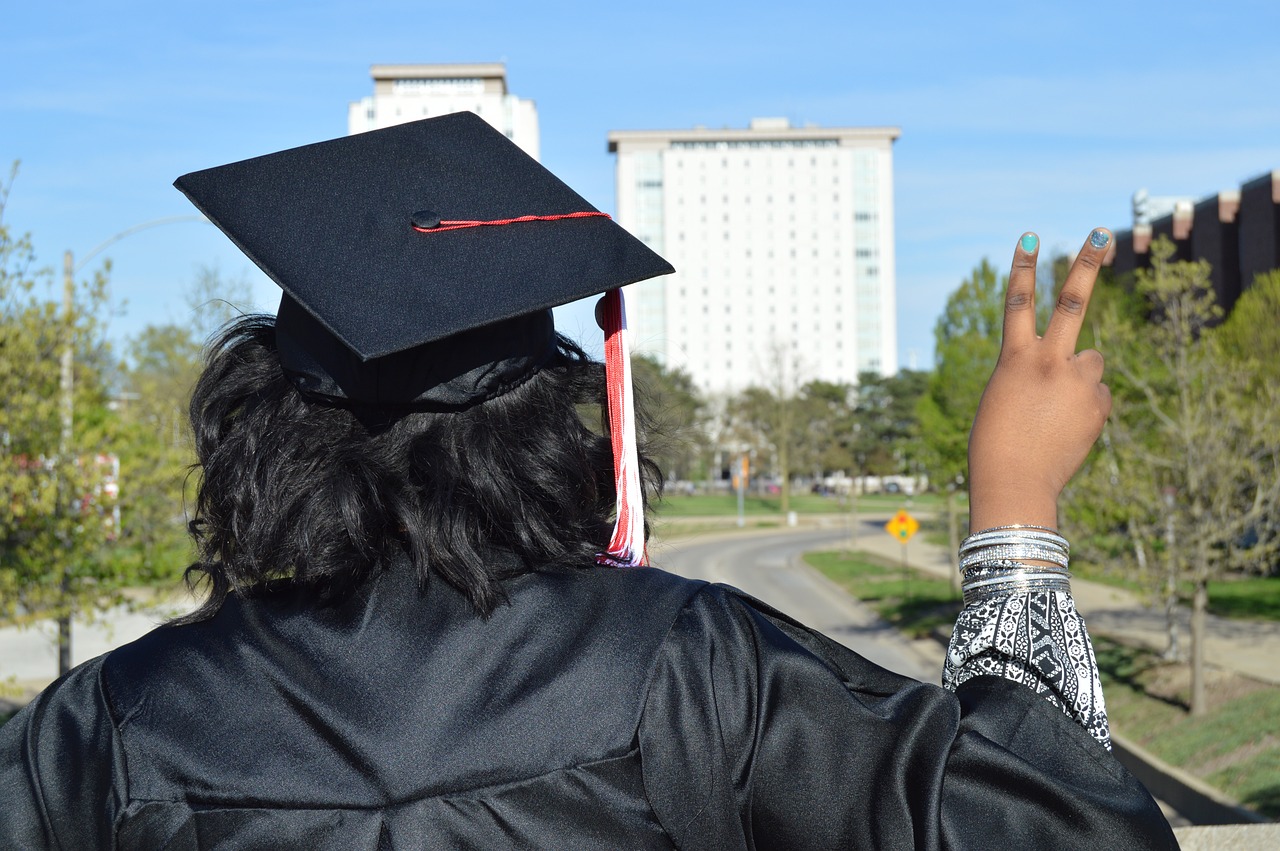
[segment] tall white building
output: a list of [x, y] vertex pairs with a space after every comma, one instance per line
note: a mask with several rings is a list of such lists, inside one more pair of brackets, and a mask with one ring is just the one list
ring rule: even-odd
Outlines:
[[617, 220], [674, 264], [677, 274], [627, 287], [628, 313], [636, 349], [689, 372], [701, 389], [714, 393], [731, 392], [752, 384], [769, 385], [782, 360], [795, 367], [795, 379], [855, 382], [859, 371], [897, 372], [892, 144], [901, 131], [893, 127], [846, 128], [792, 127], [786, 119], [754, 119], [748, 129], [610, 132], [608, 149], [616, 154]]
[[374, 95], [349, 104], [349, 133], [354, 134], [420, 119], [464, 111], [474, 112], [512, 140], [534, 159], [539, 159], [539, 134], [536, 108], [533, 101], [508, 93], [504, 63], [454, 64], [373, 65], [371, 69], [374, 86]]

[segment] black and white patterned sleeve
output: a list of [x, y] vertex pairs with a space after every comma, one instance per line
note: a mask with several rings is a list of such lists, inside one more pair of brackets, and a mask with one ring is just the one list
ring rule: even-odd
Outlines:
[[993, 597], [967, 605], [957, 619], [943, 671], [943, 687], [953, 691], [970, 678], [992, 674], [1026, 685], [1082, 725], [1104, 748], [1111, 749], [1108, 721], [1094, 652], [1084, 623], [1070, 594], [1048, 589]]

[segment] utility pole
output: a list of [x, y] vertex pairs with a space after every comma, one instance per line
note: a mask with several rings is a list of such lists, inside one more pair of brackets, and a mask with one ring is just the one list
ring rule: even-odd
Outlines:
[[[73, 437], [74, 393], [74, 372], [73, 365], [75, 337], [74, 292], [74, 257], [69, 249], [64, 255], [63, 315], [64, 325], [64, 338], [60, 361], [61, 429], [59, 445], [59, 463], [65, 471], [74, 461], [71, 457]], [[61, 599], [57, 621], [58, 635], [59, 676], [71, 669], [71, 630], [72, 622], [71, 595], [71, 565], [67, 563], [74, 549], [68, 539], [60, 568], [60, 589]], [[59, 477], [59, 512], [71, 511], [72, 484], [65, 473]], [[69, 522], [68, 531], [73, 528]]]
[[[82, 256], [78, 268], [73, 252], [67, 249], [64, 254], [63, 316], [65, 337], [60, 355], [60, 371], [61, 423], [58, 456], [60, 470], [57, 474], [58, 512], [71, 512], [80, 494], [74, 493], [75, 477], [66, 475], [66, 471], [74, 469], [77, 460], [74, 456], [74, 354], [76, 330], [75, 295], [75, 275], [78, 269], [114, 243], [137, 232], [161, 225], [183, 222], [208, 222], [203, 215], [179, 215], [148, 221], [126, 229], [108, 238]], [[69, 521], [63, 542], [65, 553], [59, 569], [59, 589], [61, 598], [57, 620], [58, 636], [59, 674], [64, 674], [71, 669], [71, 636], [73, 609], [73, 584], [74, 566], [68, 562], [75, 551], [72, 540], [75, 524]]]

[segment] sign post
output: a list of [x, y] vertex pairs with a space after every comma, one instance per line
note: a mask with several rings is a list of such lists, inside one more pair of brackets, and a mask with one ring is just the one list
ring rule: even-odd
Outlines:
[[737, 487], [738, 513], [737, 525], [741, 528], [746, 526], [745, 515], [745, 494], [749, 478], [749, 462], [748, 457], [745, 453], [741, 456], [739, 474], [735, 478]]
[[902, 568], [904, 587], [904, 597], [910, 599], [908, 556], [907, 546], [910, 539], [919, 529], [919, 523], [914, 517], [904, 510], [899, 510], [891, 520], [884, 527], [887, 532], [901, 543]]

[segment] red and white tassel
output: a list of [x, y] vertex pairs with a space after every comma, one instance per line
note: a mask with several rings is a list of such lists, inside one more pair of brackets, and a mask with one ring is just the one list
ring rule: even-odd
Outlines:
[[644, 505], [640, 482], [630, 358], [630, 344], [623, 296], [619, 288], [605, 294], [603, 302], [607, 399], [617, 496], [615, 525], [607, 551], [597, 557], [598, 563], [620, 567], [641, 566], [647, 564], [644, 533]]

